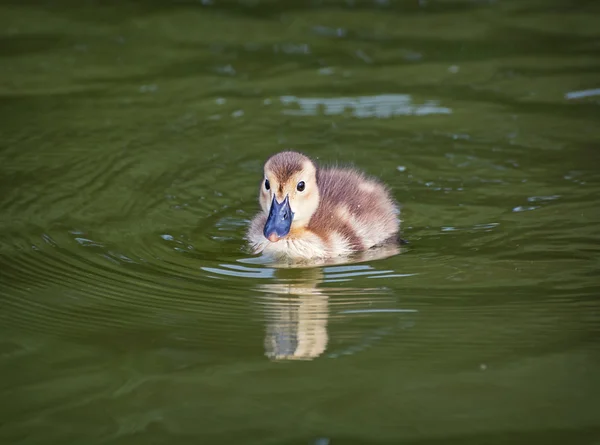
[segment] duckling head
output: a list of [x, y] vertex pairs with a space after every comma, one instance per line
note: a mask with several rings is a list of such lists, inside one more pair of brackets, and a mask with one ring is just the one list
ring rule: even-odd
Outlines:
[[259, 201], [264, 212], [268, 214], [263, 233], [269, 241], [276, 242], [287, 235], [293, 230], [301, 230], [307, 225], [319, 204], [319, 192], [316, 179], [317, 169], [314, 163], [306, 156], [297, 152], [285, 151], [274, 155], [266, 161], [264, 168], [264, 177], [260, 184]]

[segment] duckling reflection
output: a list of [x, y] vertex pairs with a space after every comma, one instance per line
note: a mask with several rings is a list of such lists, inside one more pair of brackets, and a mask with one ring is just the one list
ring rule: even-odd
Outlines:
[[[266, 294], [263, 299], [266, 327], [264, 344], [266, 356], [274, 360], [312, 360], [324, 354], [328, 344], [329, 298], [319, 286], [324, 280], [323, 268], [306, 268], [291, 270], [288, 263], [278, 264], [277, 273], [280, 283], [259, 285], [258, 289]], [[399, 248], [388, 247], [364, 252], [354, 260], [363, 261], [386, 257], [398, 253]], [[378, 293], [378, 289], [347, 289], [337, 289], [346, 293], [358, 293], [371, 295]], [[327, 264], [338, 264], [331, 261]]]
[[316, 287], [323, 280], [323, 272], [319, 269], [304, 269], [301, 278], [282, 283], [260, 285], [259, 288], [266, 293], [264, 301], [265, 305], [266, 333], [264, 345], [266, 357], [276, 360], [309, 360], [317, 357], [325, 352], [328, 341], [327, 325], [329, 312], [328, 303], [328, 296]]

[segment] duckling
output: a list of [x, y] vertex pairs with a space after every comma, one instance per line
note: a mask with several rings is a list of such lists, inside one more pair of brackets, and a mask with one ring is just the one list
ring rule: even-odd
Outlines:
[[294, 151], [284, 151], [271, 156], [264, 165], [264, 178], [260, 181], [259, 200], [262, 210], [250, 223], [246, 237], [253, 252], [287, 257], [293, 259], [321, 259], [347, 255], [366, 250], [396, 238], [400, 227], [399, 208], [385, 185], [355, 169], [345, 168], [326, 168], [317, 166], [308, 156]]

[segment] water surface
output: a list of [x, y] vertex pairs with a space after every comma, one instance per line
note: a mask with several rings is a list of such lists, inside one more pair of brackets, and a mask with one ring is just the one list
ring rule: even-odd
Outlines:
[[[400, 444], [600, 443], [600, 285], [600, 84], [598, 6], [594, 1], [279, 1], [167, 1], [83, 2], [57, 1], [4, 1], [0, 7], [0, 388], [3, 402], [0, 438], [10, 444], [129, 444], [212, 443], [275, 444]], [[242, 236], [257, 208], [257, 188], [265, 158], [288, 147], [303, 151], [322, 162], [355, 165], [386, 182], [402, 205], [403, 237], [411, 241], [395, 255], [298, 269], [274, 267], [246, 253]]]

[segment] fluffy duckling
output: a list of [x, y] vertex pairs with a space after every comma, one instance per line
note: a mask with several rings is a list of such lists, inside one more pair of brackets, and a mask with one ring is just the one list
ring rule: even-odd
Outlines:
[[252, 221], [246, 236], [254, 253], [272, 254], [297, 259], [328, 258], [360, 252], [381, 244], [396, 237], [400, 226], [398, 207], [385, 186], [379, 182], [354, 169], [328, 168], [319, 167], [308, 157], [298, 152], [286, 151], [274, 155], [267, 160], [264, 166], [264, 177], [260, 182], [259, 200], [262, 210]]

